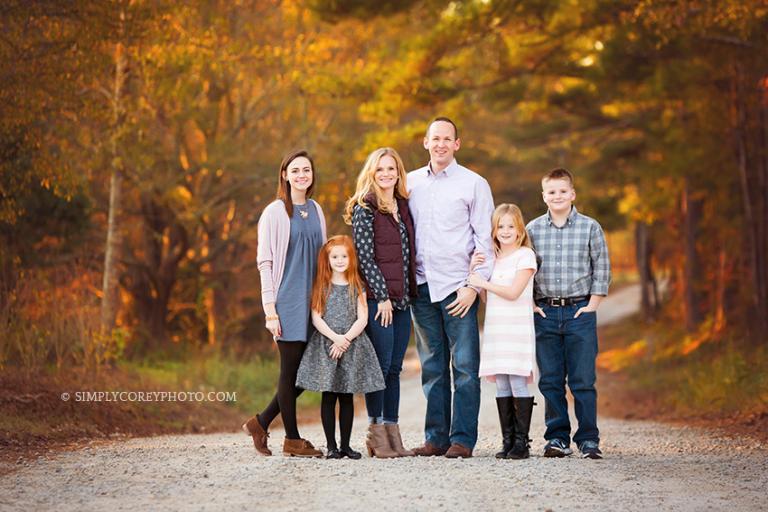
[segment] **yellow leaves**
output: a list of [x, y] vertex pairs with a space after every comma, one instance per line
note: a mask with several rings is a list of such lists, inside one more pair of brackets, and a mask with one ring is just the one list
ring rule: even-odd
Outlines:
[[616, 372], [621, 370], [630, 366], [640, 358], [645, 357], [648, 346], [646, 340], [642, 339], [634, 342], [627, 347], [623, 348], [608, 350], [603, 352], [598, 355], [596, 363], [598, 367], [612, 372]]

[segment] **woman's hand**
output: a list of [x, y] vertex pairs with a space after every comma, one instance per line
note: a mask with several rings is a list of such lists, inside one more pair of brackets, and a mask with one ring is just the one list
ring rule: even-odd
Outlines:
[[281, 325], [279, 319], [276, 314], [274, 317], [270, 317], [266, 322], [266, 327], [270, 332], [272, 334], [273, 340], [277, 340], [282, 334]]
[[482, 288], [487, 284], [487, 281], [477, 274], [473, 272], [467, 280], [467, 284], [475, 287]]
[[387, 327], [392, 324], [393, 313], [393, 309], [392, 304], [390, 298], [385, 301], [379, 302], [377, 308], [377, 312], [375, 315], [374, 320], [379, 320], [382, 326], [383, 327]]
[[474, 271], [474, 270], [477, 266], [482, 265], [485, 261], [485, 255], [481, 252], [475, 252], [472, 256], [470, 263], [470, 271]]

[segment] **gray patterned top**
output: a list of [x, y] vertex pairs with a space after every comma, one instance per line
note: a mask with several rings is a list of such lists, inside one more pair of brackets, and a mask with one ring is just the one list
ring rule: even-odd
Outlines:
[[[359, 205], [354, 206], [352, 219], [353, 233], [353, 238], [361, 269], [374, 294], [376, 302], [382, 302], [390, 299], [385, 279], [375, 260], [374, 243], [374, 212]], [[400, 299], [392, 299], [393, 308], [400, 310], [405, 310], [409, 303], [410, 291], [409, 273], [410, 249], [407, 229], [401, 216], [398, 221], [403, 259], [404, 287], [404, 297]]]
[[557, 227], [551, 220], [549, 212], [531, 221], [526, 228], [532, 241], [537, 257], [539, 269], [534, 278], [534, 296], [536, 300], [545, 297], [576, 297], [590, 295], [607, 295], [611, 278], [610, 263], [607, 246], [602, 228], [596, 220], [581, 214], [573, 206], [566, 223], [561, 227]]

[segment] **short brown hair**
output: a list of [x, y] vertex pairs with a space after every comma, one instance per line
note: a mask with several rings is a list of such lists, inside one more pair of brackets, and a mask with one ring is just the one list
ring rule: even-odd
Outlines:
[[542, 183], [551, 180], [557, 180], [561, 179], [569, 181], [571, 187], [574, 187], [574, 178], [571, 172], [564, 168], [556, 168], [549, 171], [542, 179]]
[[446, 122], [452, 125], [453, 129], [454, 129], [455, 139], [459, 139], [458, 129], [456, 125], [450, 118], [442, 116], [438, 116], [431, 121], [428, 125], [427, 131], [425, 136], [428, 137], [429, 135], [429, 131], [432, 125], [437, 122]]

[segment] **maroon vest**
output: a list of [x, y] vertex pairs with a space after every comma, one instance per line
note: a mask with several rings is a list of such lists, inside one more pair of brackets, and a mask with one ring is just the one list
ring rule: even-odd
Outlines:
[[[403, 253], [401, 243], [399, 226], [391, 214], [383, 214], [378, 209], [378, 204], [374, 195], [370, 194], [364, 199], [374, 213], [373, 227], [374, 231], [374, 258], [386, 281], [389, 295], [391, 299], [404, 299]], [[409, 266], [410, 296], [417, 297], [417, 291], [415, 266], [415, 236], [413, 224], [406, 199], [397, 198], [398, 212], [407, 230], [410, 250]], [[369, 287], [368, 296], [375, 297]]]

